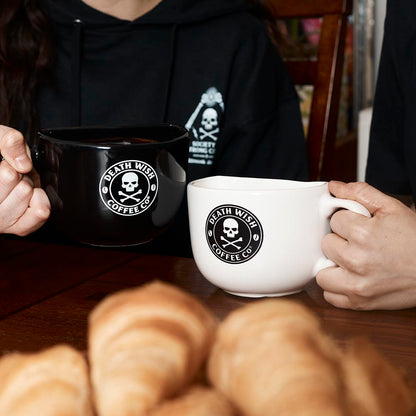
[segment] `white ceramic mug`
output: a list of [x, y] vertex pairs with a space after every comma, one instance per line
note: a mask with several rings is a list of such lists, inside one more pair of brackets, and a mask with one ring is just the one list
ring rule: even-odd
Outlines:
[[206, 279], [218, 287], [232, 294], [249, 297], [272, 296], [281, 296], [301, 291], [316, 275], [318, 271], [334, 264], [324, 256], [321, 247], [322, 238], [330, 231], [329, 219], [337, 209], [344, 208], [366, 216], [370, 216], [367, 209], [355, 201], [336, 198], [330, 195], [327, 182], [304, 182], [284, 180], [223, 176], [212, 176], [193, 181], [187, 187], [191, 241], [194, 258], [199, 270]]

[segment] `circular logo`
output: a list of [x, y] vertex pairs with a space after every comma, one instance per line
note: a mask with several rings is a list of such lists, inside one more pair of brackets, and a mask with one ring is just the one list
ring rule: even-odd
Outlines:
[[158, 191], [158, 178], [154, 169], [148, 164], [142, 161], [136, 160], [125, 160], [117, 163], [108, 168], [102, 176], [99, 185], [100, 196], [106, 207], [116, 214], [124, 216], [134, 216], [142, 213], [147, 210], [155, 199]]
[[237, 264], [245, 262], [252, 258], [259, 250], [263, 241], [263, 232], [261, 224], [254, 214], [242, 207], [234, 205], [222, 205], [213, 209], [208, 216], [206, 222], [206, 238], [212, 252], [221, 260], [228, 263]]

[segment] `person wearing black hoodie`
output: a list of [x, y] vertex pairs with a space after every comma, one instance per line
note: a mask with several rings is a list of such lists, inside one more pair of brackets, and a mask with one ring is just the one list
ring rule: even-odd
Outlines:
[[[131, 125], [170, 122], [184, 125], [192, 134], [189, 151], [187, 180], [218, 174], [307, 180], [306, 152], [297, 94], [283, 63], [269, 37], [265, 25], [256, 17], [250, 4], [243, 0], [162, 0], [113, 2], [104, 0], [39, 0], [42, 13], [49, 24], [51, 44], [45, 38], [44, 31], [39, 30], [41, 16], [31, 19], [39, 40], [38, 56], [49, 50], [49, 59], [38, 59], [36, 70], [31, 72], [37, 76], [35, 87], [28, 81], [33, 90], [31, 107], [28, 98], [20, 108], [36, 107], [29, 121], [18, 110], [7, 119], [0, 117], [0, 123], [19, 128], [29, 136], [38, 128], [96, 125]], [[174, 254], [190, 255], [185, 202], [175, 226], [146, 248]], [[36, 0], [19, 3], [37, 5]], [[27, 14], [34, 13], [23, 5]], [[9, 7], [17, 7], [8, 0]], [[13, 60], [10, 53], [6, 58]]]
[[[400, 309], [416, 307], [416, 212], [398, 200], [404, 195], [416, 197], [416, 130], [415, 123], [416, 101], [416, 74], [415, 70], [416, 56], [416, 2], [412, 0], [388, 0], [384, 37], [374, 100], [366, 178], [367, 183], [357, 183], [345, 184], [333, 181], [329, 185], [331, 192], [338, 197], [356, 200], [366, 206], [373, 217], [367, 218], [344, 210], [336, 213], [331, 220], [332, 233], [324, 238], [323, 247], [325, 254], [339, 266], [323, 269], [316, 277], [317, 283], [323, 288], [325, 298], [335, 306], [354, 309]], [[383, 193], [396, 194], [394, 198]]]

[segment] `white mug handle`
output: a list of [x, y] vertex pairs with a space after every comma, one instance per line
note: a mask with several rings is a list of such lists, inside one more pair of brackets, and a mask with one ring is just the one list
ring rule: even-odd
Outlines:
[[[351, 200], [338, 198], [334, 197], [329, 194], [326, 194], [321, 197], [320, 202], [320, 214], [322, 218], [329, 219], [335, 211], [341, 208], [347, 209], [358, 214], [363, 215], [367, 217], [371, 217], [370, 212], [361, 204], [355, 201]], [[324, 256], [318, 260], [315, 265], [313, 271], [314, 277], [321, 270], [327, 267], [331, 267], [337, 265], [333, 262]]]

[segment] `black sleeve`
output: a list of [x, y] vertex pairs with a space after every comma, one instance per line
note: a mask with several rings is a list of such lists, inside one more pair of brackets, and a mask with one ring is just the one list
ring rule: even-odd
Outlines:
[[398, 11], [398, 5], [394, 5], [395, 0], [388, 2], [383, 43], [373, 107], [373, 115], [370, 132], [370, 142], [366, 173], [366, 181], [384, 192], [399, 194], [410, 194], [411, 190], [405, 168], [404, 141], [405, 112], [403, 82], [403, 72], [406, 66], [403, 60], [401, 45], [403, 33], [400, 29], [400, 23], [397, 15]]
[[236, 54], [230, 73], [230, 80], [223, 122], [223, 129], [219, 139], [214, 168], [215, 174], [307, 180], [307, 164], [305, 140], [302, 126], [298, 96], [282, 60], [264, 30], [243, 41]]

